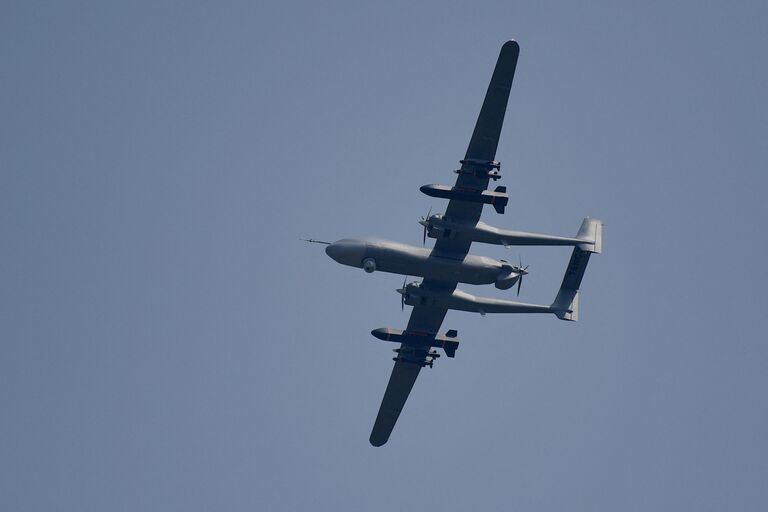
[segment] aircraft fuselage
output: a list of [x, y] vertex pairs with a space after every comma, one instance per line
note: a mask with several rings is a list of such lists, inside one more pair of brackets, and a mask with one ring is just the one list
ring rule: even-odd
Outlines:
[[368, 272], [378, 271], [478, 285], [485, 284], [496, 284], [508, 277], [511, 269], [509, 265], [489, 257], [473, 255], [467, 255], [461, 260], [435, 254], [429, 249], [396, 242], [372, 238], [346, 238], [328, 245], [326, 252], [332, 259], [343, 264], [364, 269]]

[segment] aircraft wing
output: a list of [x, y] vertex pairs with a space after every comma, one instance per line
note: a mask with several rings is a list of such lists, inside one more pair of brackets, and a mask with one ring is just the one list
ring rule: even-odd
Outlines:
[[[399, 361], [395, 364], [380, 407], [369, 441], [374, 446], [382, 446], [387, 442], [421, 369], [421, 365]], [[401, 344], [402, 349], [405, 344]]]
[[[462, 170], [467, 170], [481, 162], [491, 163], [495, 157], [519, 53], [519, 45], [514, 41], [508, 41], [502, 47], [462, 165]], [[421, 369], [429, 360], [430, 346], [413, 343], [402, 343], [370, 437], [371, 445], [380, 446], [387, 442]], [[448, 309], [424, 306], [414, 306], [406, 331], [416, 339], [435, 339]], [[455, 221], [473, 223], [479, 222], [483, 204], [450, 199], [445, 215]], [[432, 256], [464, 259], [472, 243], [448, 238], [440, 238], [436, 241]], [[460, 172], [454, 187], [477, 190], [487, 190], [490, 178], [486, 176]], [[421, 285], [451, 294], [457, 283], [425, 279]]]
[[[370, 438], [370, 443], [374, 446], [381, 446], [387, 442], [413, 386], [425, 362], [430, 351], [430, 346], [424, 346], [402, 343], [379, 410]], [[406, 332], [411, 333], [436, 335], [439, 330], [448, 309], [423, 306], [415, 306], [412, 311]], [[451, 283], [439, 283], [433, 282], [432, 285], [448, 289]], [[429, 280], [424, 281], [429, 285]], [[457, 283], [453, 283], [454, 289]]]
[[[517, 63], [519, 52], [519, 47], [516, 41], [508, 41], [502, 47], [462, 165], [463, 171], [472, 167], [471, 161], [480, 162], [494, 161]], [[474, 224], [480, 220], [483, 204], [451, 199], [444, 215], [456, 221]], [[464, 173], [459, 173], [455, 187], [464, 189], [483, 190], [487, 189], [490, 178], [486, 176]], [[435, 245], [436, 252], [465, 254], [469, 251], [470, 242], [447, 239], [438, 239]]]
[[519, 45], [514, 41], [507, 41], [502, 47], [479, 115], [464, 160], [471, 159], [491, 161], [495, 159], [496, 152], [499, 140], [519, 53]]

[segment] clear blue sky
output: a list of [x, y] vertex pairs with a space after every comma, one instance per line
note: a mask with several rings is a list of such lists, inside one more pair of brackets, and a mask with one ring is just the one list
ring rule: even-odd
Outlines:
[[[766, 309], [768, 77], [765, 2], [354, 2], [24, 2], [3, 2], [0, 18], [0, 509], [9, 511], [396, 510], [763, 510], [768, 500], [768, 350], [764, 328]], [[521, 53], [498, 154], [512, 199], [504, 216], [486, 210], [483, 220], [500, 226], [570, 235], [587, 214], [605, 220], [605, 252], [592, 260], [583, 284], [581, 322], [572, 325], [549, 317], [448, 315], [444, 327], [458, 329], [463, 343], [456, 357], [423, 372], [388, 445], [375, 449], [367, 441], [392, 365], [390, 347], [369, 335], [373, 327], [403, 327], [396, 276], [341, 267], [298, 237], [329, 239], [368, 234], [420, 244], [419, 216], [446, 203], [420, 194], [423, 183], [450, 182], [469, 139], [500, 45], [510, 37], [520, 42]], [[474, 252], [531, 264], [521, 299], [545, 303], [553, 299], [570, 251], [474, 246]], [[468, 287], [473, 292], [508, 297], [510, 292]]]

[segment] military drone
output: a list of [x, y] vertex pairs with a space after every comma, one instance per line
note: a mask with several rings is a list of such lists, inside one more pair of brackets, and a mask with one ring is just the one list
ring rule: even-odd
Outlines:
[[[436, 240], [432, 249], [374, 238], [347, 238], [332, 243], [308, 240], [326, 244], [326, 254], [339, 263], [360, 268], [369, 273], [379, 271], [423, 278], [421, 282], [404, 283], [397, 291], [401, 296], [401, 307], [413, 306], [406, 329], [381, 328], [371, 331], [375, 338], [400, 344], [394, 351], [394, 367], [370, 437], [370, 444], [380, 446], [387, 442], [420, 371], [425, 366], [432, 367], [441, 349], [447, 357], [454, 358], [459, 344], [456, 329], [440, 334], [439, 330], [448, 309], [486, 314], [497, 313], [550, 313], [563, 320], [577, 321], [579, 308], [579, 289], [591, 254], [602, 252], [602, 222], [593, 218], [584, 219], [575, 237], [565, 237], [497, 228], [480, 221], [483, 205], [490, 205], [502, 215], [508, 202], [506, 187], [500, 185], [488, 191], [489, 182], [501, 179], [500, 164], [495, 157], [519, 53], [519, 45], [514, 41], [508, 41], [502, 47], [465, 156], [461, 161], [454, 186], [431, 184], [420, 187], [425, 195], [449, 200], [445, 213], [428, 214], [419, 221], [423, 228], [423, 243], [428, 237]], [[497, 289], [508, 290], [517, 284], [517, 295], [529, 267], [468, 253], [472, 242], [508, 246], [574, 246], [560, 289], [550, 305], [531, 304], [502, 299], [477, 296], [457, 289], [458, 282], [476, 285], [493, 284]]]

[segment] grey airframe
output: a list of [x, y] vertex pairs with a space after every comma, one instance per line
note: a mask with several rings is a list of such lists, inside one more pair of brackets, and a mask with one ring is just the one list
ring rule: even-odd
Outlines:
[[[459, 344], [455, 330], [437, 334], [448, 309], [480, 313], [551, 313], [563, 320], [574, 321], [578, 319], [579, 289], [590, 255], [602, 251], [602, 223], [597, 219], [585, 218], [576, 236], [571, 238], [495, 228], [480, 221], [483, 205], [490, 203], [498, 213], [503, 213], [508, 200], [505, 187], [501, 186], [492, 191], [487, 190], [490, 180], [498, 181], [500, 165], [495, 156], [519, 53], [519, 46], [514, 40], [503, 45], [465, 156], [461, 164], [455, 186], [427, 185], [420, 188], [427, 195], [449, 199], [445, 214], [428, 215], [419, 222], [424, 228], [423, 236], [437, 239], [432, 249], [372, 238], [349, 238], [326, 244], [326, 254], [339, 263], [364, 269], [368, 273], [379, 271], [422, 277], [422, 282], [405, 284], [399, 291], [402, 305], [414, 306], [406, 329], [382, 328], [371, 331], [377, 339], [401, 343], [394, 358], [395, 364], [370, 437], [370, 444], [380, 446], [387, 442], [422, 367], [431, 366], [440, 355], [435, 349], [440, 347], [448, 358], [454, 358]], [[509, 246], [518, 245], [574, 246], [560, 289], [551, 305], [542, 305], [475, 296], [457, 289], [457, 284], [494, 284], [496, 288], [506, 290], [517, 284], [519, 293], [522, 277], [527, 274], [527, 267], [468, 253], [472, 242]]]

